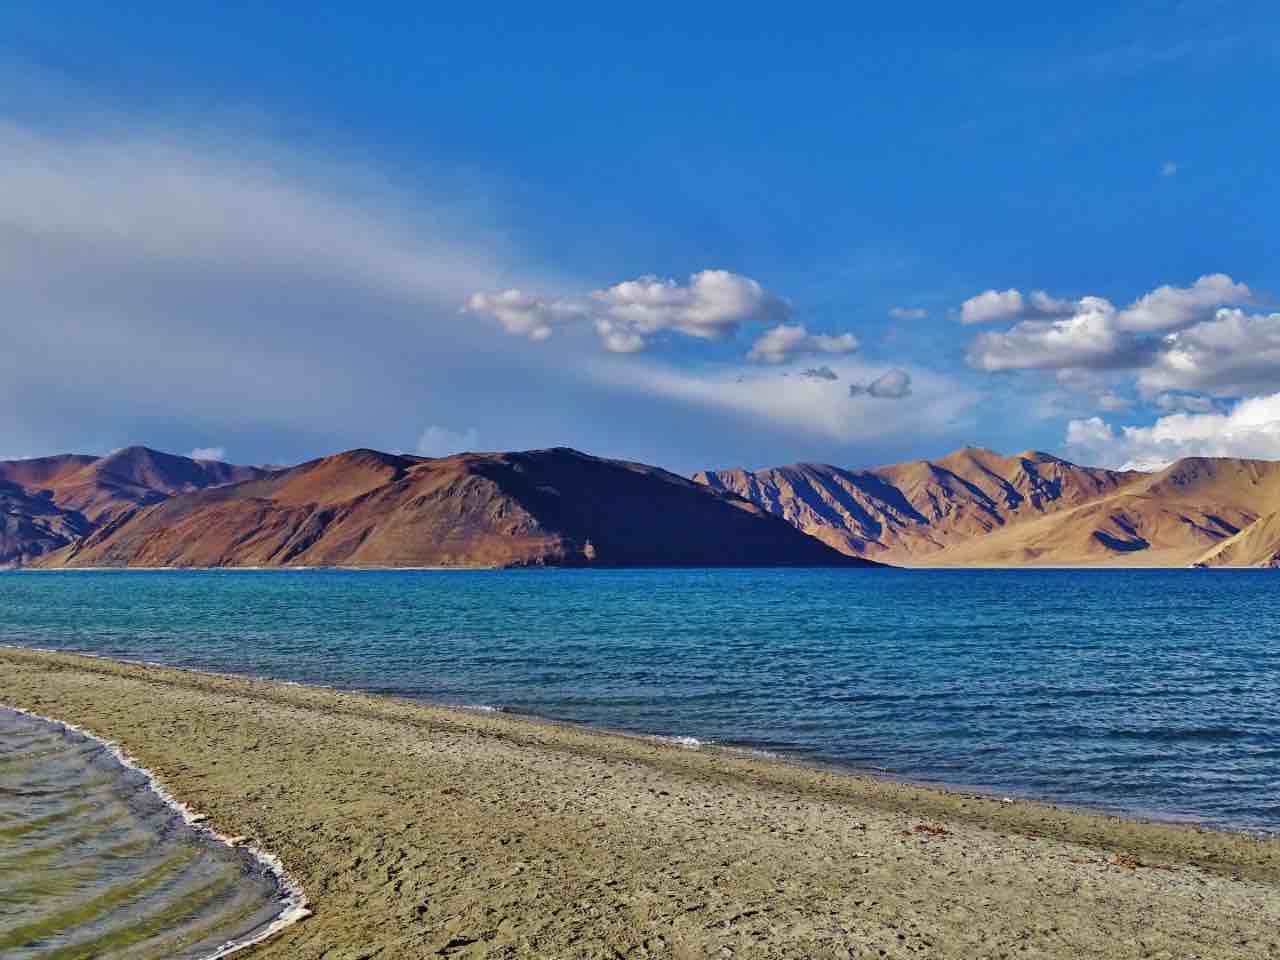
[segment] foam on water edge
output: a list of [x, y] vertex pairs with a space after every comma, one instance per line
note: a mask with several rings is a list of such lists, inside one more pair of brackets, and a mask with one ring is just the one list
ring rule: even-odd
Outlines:
[[712, 741], [705, 741], [693, 736], [662, 736], [657, 735], [647, 738], [653, 741], [665, 744], [672, 745], [695, 750], [712, 744]]
[[258, 944], [286, 928], [310, 916], [312, 912], [301, 885], [287, 873], [281, 860], [275, 855], [251, 843], [240, 843], [240, 839], [221, 834], [204, 824], [205, 818], [171, 795], [154, 773], [136, 761], [117, 744], [75, 724], [6, 704], [0, 704], [4, 708], [26, 717], [71, 731], [99, 744], [124, 767], [142, 775], [150, 788], [165, 804], [178, 813], [191, 828], [201, 835], [232, 848], [242, 848], [251, 854], [276, 880], [282, 893], [282, 909], [273, 921], [264, 928], [238, 940], [229, 941], [202, 960], [219, 960]]

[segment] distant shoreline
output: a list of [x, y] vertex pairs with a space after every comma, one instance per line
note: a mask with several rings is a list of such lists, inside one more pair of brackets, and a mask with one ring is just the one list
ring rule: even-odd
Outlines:
[[556, 723], [321, 688], [16, 648], [0, 648], [0, 701], [80, 725], [120, 744], [222, 833], [247, 836], [279, 855], [313, 901], [317, 915], [265, 945], [260, 956], [307, 957], [346, 946], [379, 947], [389, 956], [482, 943], [497, 954], [601, 956], [657, 938], [694, 956], [730, 945], [742, 956], [834, 956], [830, 948], [913, 945], [933, 956], [963, 956], [1023, 946], [1042, 956], [1136, 956], [1138, 940], [1157, 952], [1255, 958], [1268, 955], [1280, 917], [1280, 841], [911, 785], [718, 750], [702, 750]]

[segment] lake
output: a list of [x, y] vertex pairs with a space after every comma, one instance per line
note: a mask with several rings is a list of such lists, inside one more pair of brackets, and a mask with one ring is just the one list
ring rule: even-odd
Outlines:
[[19, 572], [0, 575], [0, 642], [321, 684], [591, 724], [631, 732], [733, 746], [904, 778], [1250, 831], [1280, 832], [1280, 577], [1270, 571], [645, 569], [641, 570]]

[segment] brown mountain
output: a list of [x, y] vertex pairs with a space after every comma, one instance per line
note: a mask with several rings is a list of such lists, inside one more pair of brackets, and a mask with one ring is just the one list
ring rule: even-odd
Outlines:
[[1228, 566], [1246, 566], [1280, 568], [1280, 511], [1261, 517], [1235, 535], [1216, 544], [1197, 559], [1194, 565], [1205, 567]]
[[520, 453], [464, 454], [437, 460], [357, 450], [313, 461], [269, 476], [182, 494], [120, 514], [79, 541], [41, 559], [40, 566], [309, 566], [866, 565], [809, 538], [754, 504], [650, 466], [598, 458], [563, 448]]
[[264, 470], [211, 461], [199, 461], [132, 446], [104, 457], [66, 455], [17, 461], [0, 461], [0, 566], [22, 563], [63, 547], [140, 506], [157, 503], [173, 495], [268, 475]]
[[1111, 471], [1079, 466], [1034, 450], [1012, 457], [967, 447], [937, 461], [917, 461], [860, 471], [808, 464], [761, 471], [716, 471], [695, 475], [699, 481], [744, 495], [844, 552], [905, 564], [952, 566], [1102, 565], [1183, 566], [1194, 563], [1241, 563], [1264, 552], [1269, 528], [1223, 554], [1205, 557], [1264, 516], [1280, 510], [1280, 463], [1232, 459], [1186, 459], [1156, 474]]

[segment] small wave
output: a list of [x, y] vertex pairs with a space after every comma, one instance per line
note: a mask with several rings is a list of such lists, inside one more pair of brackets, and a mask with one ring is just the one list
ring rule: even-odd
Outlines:
[[695, 737], [689, 736], [654, 736], [649, 739], [660, 743], [677, 746], [688, 749], [699, 749], [704, 746], [710, 745], [712, 741], [705, 741]]
[[506, 707], [500, 705], [480, 704], [459, 704], [458, 709], [483, 713], [507, 713]]
[[282, 930], [312, 915], [306, 896], [300, 884], [289, 875], [279, 857], [250, 843], [218, 833], [204, 823], [205, 818], [171, 795], [152, 771], [138, 763], [117, 744], [78, 725], [3, 703], [4, 708], [29, 718], [67, 730], [101, 745], [120, 765], [141, 775], [149, 788], [166, 805], [178, 813], [193, 830], [217, 842], [230, 847], [241, 847], [251, 855], [275, 878], [281, 892], [281, 910], [267, 926], [241, 939], [229, 941], [204, 960], [219, 960], [261, 943]]

